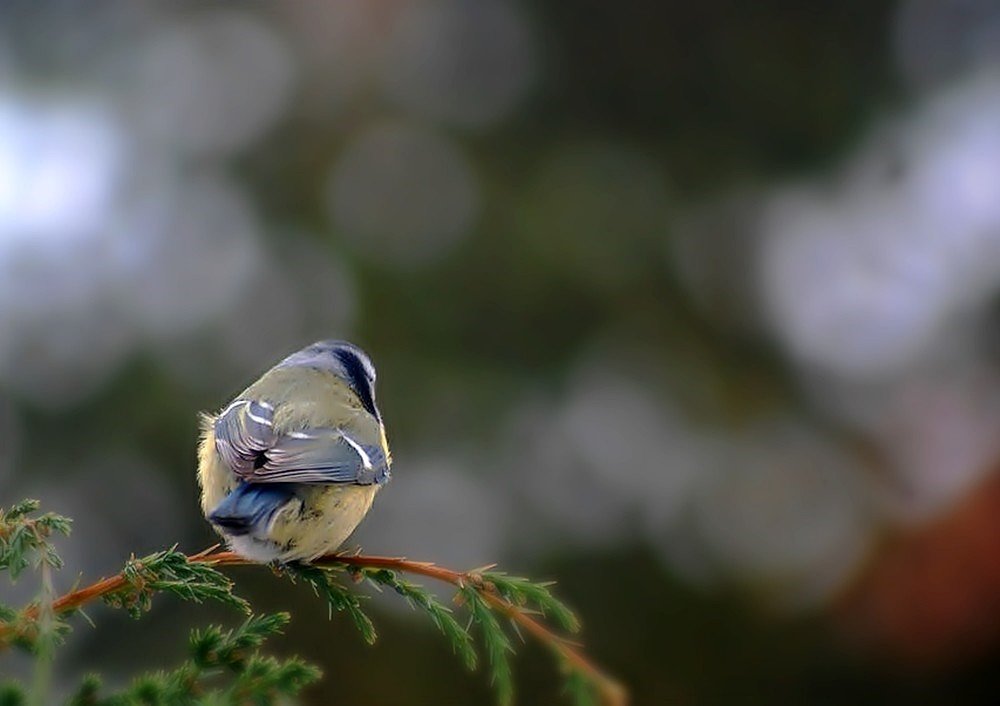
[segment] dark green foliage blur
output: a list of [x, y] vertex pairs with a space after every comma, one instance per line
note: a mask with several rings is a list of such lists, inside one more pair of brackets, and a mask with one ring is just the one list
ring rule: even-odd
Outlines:
[[[689, 576], [669, 564], [635, 512], [606, 540], [603, 528], [577, 535], [526, 504], [538, 491], [573, 498], [572, 482], [551, 487], [522, 467], [518, 476], [504, 475], [523, 457], [508, 447], [549, 435], [545, 401], [569, 396], [582, 362], [598, 356], [604, 373], [645, 376], [644, 389], [673, 402], [698, 424], [739, 427], [778, 409], [823, 431], [835, 426], [809, 406], [790, 365], [771, 340], [694, 302], [678, 277], [671, 246], [676, 217], [729, 188], [781, 183], [839, 162], [880, 115], [910, 99], [890, 59], [895, 2], [710, 1], [621, 2], [540, 0], [518, 4], [531, 23], [538, 70], [518, 108], [494, 125], [450, 124], [440, 128], [464, 150], [479, 179], [478, 214], [453, 246], [416, 265], [361, 244], [329, 220], [325, 198], [331, 166], [363, 126], [394, 115], [394, 107], [363, 91], [333, 117], [310, 104], [285, 116], [221, 170], [244, 187], [261, 221], [266, 255], [294, 280], [325, 258], [343, 265], [354, 285], [355, 310], [342, 330], [330, 330], [334, 297], [321, 289], [285, 335], [272, 334], [251, 304], [220, 338], [221, 316], [176, 336], [154, 336], [130, 352], [102, 385], [69, 406], [40, 404], [15, 386], [0, 387], [0, 418], [15, 417], [20, 440], [0, 479], [5, 505], [28, 493], [86, 526], [71, 500], [79, 492], [118, 535], [114, 544], [75, 544], [63, 552], [88, 579], [116, 571], [127, 558], [174, 545], [192, 552], [217, 541], [198, 510], [194, 454], [199, 410], [215, 410], [278, 358], [318, 337], [347, 337], [365, 347], [378, 365], [378, 394], [393, 450], [393, 479], [360, 530], [378, 538], [364, 550], [388, 555], [404, 551], [378, 530], [382, 502], [401, 505], [439, 460], [460, 458], [460, 473], [510, 490], [494, 551], [457, 570], [498, 561], [513, 574], [558, 580], [558, 593], [581, 616], [587, 653], [630, 688], [634, 704], [985, 704], [998, 690], [996, 650], [938, 669], [903, 666], [844, 634], [829, 603], [777, 610], [748, 586]], [[236, 569], [235, 580], [256, 611], [294, 616], [283, 635], [268, 639], [277, 654], [296, 654], [322, 669], [324, 678], [304, 691], [305, 704], [481, 704], [493, 698], [481, 674], [467, 673], [432, 623], [375, 600], [379, 641], [364, 645], [345, 614], [332, 616], [306, 586], [289, 584], [259, 571]], [[161, 598], [141, 624], [102, 609], [97, 632], [81, 626], [55, 667], [70, 674], [97, 671], [116, 689], [133, 673], [184, 660], [184, 635], [225, 612]], [[126, 72], [108, 48], [131, 31], [150, 31], [120, 1], [99, 12], [104, 33], [46, 46], [46, 28], [59, 26], [58, 39], [73, 38], [71, 3], [13, 1], [0, 8], [0, 23], [25, 38], [11, 43], [20, 60], [57, 74], [83, 55], [103, 50], [110, 77]], [[517, 644], [513, 671], [520, 705], [556, 704], [560, 686], [541, 647]], [[448, 515], [462, 518], [431, 552], [410, 558], [442, 562], [467, 531], [492, 538], [488, 501]], [[84, 460], [114, 457], [120, 465], [106, 483], [73, 484]], [[200, 2], [158, 7], [163, 23], [207, 11]], [[162, 487], [172, 491], [166, 511], [145, 515]], [[534, 437], [510, 420], [539, 400], [540, 414], [525, 414]], [[246, 340], [247, 359], [232, 362], [230, 339]], [[468, 501], [456, 492], [436, 496], [443, 508]], [[252, 11], [278, 25], [281, 12], [265, 5]], [[333, 68], [306, 57], [313, 80]], [[303, 80], [301, 103], [324, 105]], [[255, 279], [251, 291], [266, 299], [271, 283]], [[718, 257], [740, 260], [739, 242]], [[610, 173], [608, 191], [592, 186]], [[120, 499], [120, 477], [133, 495]]]

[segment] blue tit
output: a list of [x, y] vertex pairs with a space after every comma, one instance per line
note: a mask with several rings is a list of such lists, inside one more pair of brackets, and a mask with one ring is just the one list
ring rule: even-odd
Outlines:
[[198, 475], [203, 513], [234, 552], [258, 562], [308, 561], [337, 550], [369, 511], [378, 490], [389, 480], [391, 459], [382, 419], [375, 402], [375, 370], [368, 356], [360, 348], [344, 341], [319, 341], [283, 359], [216, 415], [203, 415]]

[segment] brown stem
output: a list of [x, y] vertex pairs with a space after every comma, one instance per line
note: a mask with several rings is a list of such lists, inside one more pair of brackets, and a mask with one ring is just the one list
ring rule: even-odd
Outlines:
[[577, 649], [519, 608], [499, 595], [476, 572], [460, 572], [440, 567], [432, 563], [411, 561], [404, 558], [358, 555], [324, 557], [319, 562], [371, 568], [385, 568], [428, 577], [461, 587], [467, 583], [479, 591], [486, 601], [524, 628], [537, 639], [557, 652], [572, 666], [584, 674], [600, 687], [607, 703], [622, 706], [626, 703], [625, 691], [617, 682], [603, 672]]
[[[361, 568], [380, 568], [420, 575], [450, 584], [460, 588], [470, 584], [492, 606], [522, 627], [535, 638], [555, 651], [570, 665], [591, 680], [598, 688], [606, 706], [626, 706], [627, 694], [624, 688], [587, 658], [577, 647], [555, 633], [514, 604], [504, 598], [476, 572], [462, 572], [449, 569], [427, 562], [414, 561], [399, 557], [372, 556], [360, 554], [334, 554], [317, 559], [312, 563], [323, 566], [351, 566]], [[57, 615], [76, 609], [93, 600], [122, 589], [129, 583], [122, 573], [100, 580], [90, 585], [64, 594], [52, 603], [52, 612]], [[217, 545], [187, 557], [189, 562], [220, 566], [251, 565], [255, 564], [232, 552], [219, 550]], [[14, 631], [13, 626], [0, 624], [0, 648], [8, 643]], [[23, 619], [29, 622], [38, 618], [38, 605], [32, 604], [22, 611]]]

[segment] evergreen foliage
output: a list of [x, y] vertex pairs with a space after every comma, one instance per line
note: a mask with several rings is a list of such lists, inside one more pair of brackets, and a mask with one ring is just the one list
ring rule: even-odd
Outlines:
[[[215, 706], [286, 703], [321, 676], [319, 669], [295, 657], [282, 660], [260, 653], [266, 639], [281, 632], [290, 620], [289, 614], [253, 615], [248, 602], [234, 593], [234, 584], [219, 568], [246, 562], [232, 553], [210, 550], [189, 557], [173, 548], [140, 558], [131, 557], [119, 574], [55, 598], [48, 573], [63, 564], [50, 539], [70, 532], [70, 519], [50, 513], [38, 514], [39, 502], [28, 499], [0, 513], [0, 571], [6, 570], [12, 581], [31, 567], [41, 572], [43, 589], [38, 598], [20, 609], [0, 604], [0, 650], [12, 646], [31, 651], [42, 668], [35, 671], [47, 680], [53, 652], [70, 629], [67, 619], [98, 598], [138, 619], [151, 609], [154, 594], [168, 594], [197, 603], [215, 600], [249, 616], [235, 629], [212, 626], [191, 632], [188, 659], [177, 668], [140, 675], [122, 690], [104, 696], [100, 675], [87, 675], [67, 702], [67, 706]], [[327, 557], [313, 564], [291, 564], [273, 567], [277, 573], [307, 585], [329, 605], [330, 614], [345, 613], [369, 645], [378, 638], [373, 622], [364, 610], [363, 599], [342, 580], [369, 585], [380, 591], [388, 588], [429, 617], [467, 669], [476, 669], [481, 662], [472, 633], [477, 633], [500, 706], [511, 704], [515, 694], [510, 658], [519, 623], [554, 649], [566, 673], [565, 690], [578, 706], [596, 704], [603, 693], [608, 703], [624, 703], [622, 692], [568, 644], [530, 616], [547, 618], [566, 631], [578, 631], [578, 618], [550, 592], [550, 585], [485, 569], [465, 573], [402, 559], [357, 555]], [[401, 577], [400, 571], [410, 571], [453, 584], [456, 602], [469, 614], [469, 623], [463, 627], [452, 610], [422, 586]], [[14, 682], [0, 683], [0, 706], [19, 706], [38, 702], [48, 685], [36, 682], [29, 688]]]

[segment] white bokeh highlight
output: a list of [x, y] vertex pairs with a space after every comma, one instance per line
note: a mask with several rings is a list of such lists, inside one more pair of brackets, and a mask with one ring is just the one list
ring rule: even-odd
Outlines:
[[90, 237], [107, 215], [121, 176], [125, 156], [116, 116], [98, 100], [71, 95], [49, 98], [0, 91], [0, 249], [8, 250], [21, 240], [47, 240], [51, 248], [58, 248], [63, 241]]
[[135, 55], [127, 69], [128, 80], [123, 89], [124, 104], [131, 123], [144, 141], [152, 141], [168, 150], [227, 155], [242, 149], [260, 138], [276, 124], [291, 100], [295, 84], [296, 68], [286, 39], [250, 13], [230, 10], [197, 14], [190, 20], [166, 24], [134, 50]]
[[986, 302], [1000, 284], [1000, 74], [987, 73], [931, 99], [911, 120], [897, 126], [895, 165], [887, 165], [881, 181], [871, 179], [870, 161], [859, 155], [848, 163], [849, 167], [864, 166], [859, 172], [845, 171], [845, 185], [797, 185], [777, 190], [769, 199], [764, 220], [759, 273], [763, 302], [776, 334], [796, 359], [850, 377], [881, 377], [898, 374], [937, 352], [943, 329], [957, 316]]
[[154, 338], [183, 333], [221, 316], [230, 308], [256, 272], [261, 258], [260, 231], [256, 214], [249, 201], [236, 184], [221, 175], [206, 173], [173, 179], [167, 184], [155, 184], [125, 210], [116, 230], [122, 248], [128, 252], [123, 256], [122, 293], [120, 300], [137, 326]]

